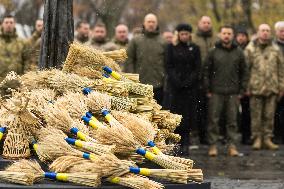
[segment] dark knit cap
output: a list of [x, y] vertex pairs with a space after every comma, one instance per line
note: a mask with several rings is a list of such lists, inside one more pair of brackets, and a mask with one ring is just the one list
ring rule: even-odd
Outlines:
[[239, 27], [237, 28], [236, 29], [236, 35], [241, 33], [242, 34], [246, 35], [247, 37], [248, 35], [248, 34], [247, 30], [243, 27]]
[[176, 31], [180, 32], [181, 31], [185, 31], [192, 32], [192, 26], [189, 24], [182, 23], [182, 24], [177, 25], [176, 30]]

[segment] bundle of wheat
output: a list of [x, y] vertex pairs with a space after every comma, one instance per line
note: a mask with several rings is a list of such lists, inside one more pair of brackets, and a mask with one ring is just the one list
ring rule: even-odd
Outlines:
[[84, 115], [85, 112], [89, 110], [89, 109], [86, 103], [85, 102], [86, 97], [81, 93], [78, 93], [70, 92], [66, 94], [65, 94], [57, 99], [54, 104], [55, 104], [56, 107], [64, 107], [64, 109], [68, 111], [69, 114], [72, 119], [80, 119], [82, 115]]
[[104, 55], [99, 51], [92, 48], [88, 46], [77, 43], [72, 43], [70, 46], [68, 54], [66, 58], [66, 60], [63, 67], [63, 70], [69, 72], [74, 72], [78, 74], [80, 74], [79, 70], [84, 67], [89, 69], [89, 77], [91, 77], [96, 78], [94, 77], [98, 74], [92, 74], [92, 72], [96, 72], [106, 65], [117, 71], [120, 71], [119, 65], [115, 63], [116, 62], [112, 59]]
[[79, 130], [86, 135], [88, 135], [89, 131], [87, 127], [81, 122], [77, 120], [73, 120], [66, 109], [63, 105], [64, 104], [56, 104], [56, 103], [53, 105], [48, 107], [46, 110], [45, 118], [48, 126], [51, 127], [59, 129], [63, 131], [68, 134], [71, 133], [73, 128]]
[[38, 156], [41, 161], [46, 163], [54, 160], [61, 156], [70, 155], [87, 158], [90, 159], [95, 159], [96, 155], [94, 154], [86, 153], [75, 149], [70, 146], [64, 139], [66, 136], [63, 138], [61, 134], [48, 134], [47, 136], [40, 138], [39, 142], [34, 144], [34, 148]]
[[124, 62], [127, 58], [127, 54], [125, 49], [121, 49], [119, 50], [110, 51], [106, 52], [102, 52], [103, 55], [112, 59], [117, 62]]
[[0, 94], [1, 98], [10, 98], [12, 94], [13, 90], [20, 90], [23, 86], [23, 84], [19, 76], [19, 75], [15, 74], [17, 73], [13, 71], [11, 72], [9, 72], [5, 78], [1, 81], [0, 86]]
[[100, 144], [96, 142], [97, 143], [91, 142], [87, 142], [70, 138], [65, 138], [65, 139], [68, 144], [75, 145], [77, 147], [81, 148], [86, 151], [91, 152], [98, 155], [113, 153], [115, 145], [114, 147], [114, 145], [110, 146], [111, 145], [106, 145]]
[[[100, 178], [97, 174], [79, 173], [81, 172], [75, 173], [62, 173], [48, 172], [44, 172], [40, 166], [36, 161], [22, 160], [20, 161], [15, 163], [9, 166], [5, 171], [6, 172], [20, 172], [25, 174], [32, 175], [30, 178], [33, 182], [45, 178], [62, 181], [66, 182], [66, 181], [74, 183], [83, 185], [96, 187], [100, 185]], [[17, 175], [16, 173], [15, 178]]]
[[97, 140], [104, 144], [106, 144], [110, 145], [114, 144], [116, 145], [115, 152], [117, 153], [134, 152], [134, 151], [140, 155], [142, 155], [151, 161], [165, 168], [179, 169], [183, 170], [188, 168], [187, 166], [180, 163], [174, 162], [168, 159], [166, 156], [162, 155], [155, 155], [150, 152], [146, 151], [142, 148], [140, 147], [144, 145], [140, 143], [136, 140], [131, 131], [122, 125], [116, 120], [114, 118], [110, 119], [110, 115], [107, 110], [103, 110], [102, 113], [106, 119], [107, 119], [111, 126], [112, 127], [106, 127], [100, 128], [98, 129], [96, 134]]

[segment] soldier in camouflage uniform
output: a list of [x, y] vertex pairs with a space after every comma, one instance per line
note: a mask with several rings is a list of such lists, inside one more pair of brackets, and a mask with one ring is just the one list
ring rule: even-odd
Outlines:
[[25, 44], [23, 40], [19, 39], [16, 33], [15, 24], [15, 20], [13, 16], [8, 15], [3, 18], [1, 27], [0, 36], [0, 83], [10, 71], [14, 71], [19, 74], [23, 74], [24, 72], [26, 56], [26, 53], [24, 52], [25, 48]]
[[25, 68], [25, 72], [29, 71], [33, 71], [37, 69], [38, 67], [39, 56], [40, 52], [41, 36], [43, 29], [43, 20], [41, 19], [37, 19], [35, 25], [35, 30], [32, 35], [27, 41], [26, 43], [27, 47], [27, 53], [29, 62], [29, 66], [26, 66]]
[[246, 47], [245, 52], [249, 68], [250, 78], [248, 88], [250, 95], [251, 118], [252, 134], [254, 140], [253, 149], [258, 150], [262, 148], [260, 147], [265, 147], [269, 149], [274, 150], [278, 149], [278, 146], [273, 143], [270, 139], [273, 137], [274, 115], [276, 107], [276, 104], [278, 97], [282, 96], [284, 89], [284, 64], [280, 49], [277, 45], [272, 42], [271, 35], [271, 31], [270, 27], [266, 24], [261, 24], [258, 29], [258, 37], [254, 40]]
[[110, 43], [107, 39], [107, 32], [105, 24], [99, 23], [97, 24], [96, 24], [92, 30], [92, 35], [93, 35], [91, 40], [87, 43], [85, 44], [89, 45], [95, 49], [103, 51], [111, 51], [116, 50], [116, 45], [111, 42]]

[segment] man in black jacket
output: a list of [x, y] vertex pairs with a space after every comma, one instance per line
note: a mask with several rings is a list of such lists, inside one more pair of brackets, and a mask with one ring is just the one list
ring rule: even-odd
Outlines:
[[215, 47], [209, 53], [205, 61], [204, 80], [205, 89], [207, 90], [207, 95], [209, 99], [209, 111], [208, 116], [209, 120], [208, 127], [208, 134], [210, 146], [208, 153], [209, 156], [216, 156], [218, 153], [216, 145], [218, 138], [219, 129], [218, 125], [222, 112], [225, 112], [227, 138], [229, 143], [228, 150], [228, 156], [237, 156], [238, 152], [235, 145], [237, 132], [237, 114], [240, 96], [246, 92], [246, 88], [248, 77], [248, 72], [243, 51], [233, 42], [234, 34], [233, 28], [230, 26], [222, 26], [220, 30], [220, 41], [216, 43]]

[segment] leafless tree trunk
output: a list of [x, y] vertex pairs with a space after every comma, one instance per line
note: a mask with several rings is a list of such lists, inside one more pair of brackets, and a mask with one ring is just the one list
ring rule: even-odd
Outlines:
[[211, 0], [211, 3], [213, 7], [213, 12], [217, 21], [217, 22], [221, 22], [221, 18], [220, 14], [218, 10], [218, 5], [216, 1], [217, 0]]
[[251, 5], [252, 4], [251, 0], [243, 0], [241, 1], [243, 10], [245, 16], [244, 20], [244, 24], [251, 30], [254, 32], [255, 32], [255, 27], [252, 20]]
[[64, 61], [65, 61], [69, 48], [69, 44], [73, 41], [74, 37], [73, 9], [73, 0], [45, 0], [44, 11], [44, 28], [42, 36], [41, 50], [40, 57], [39, 65], [40, 69], [50, 68], [53, 67], [57, 68], [61, 68]]

